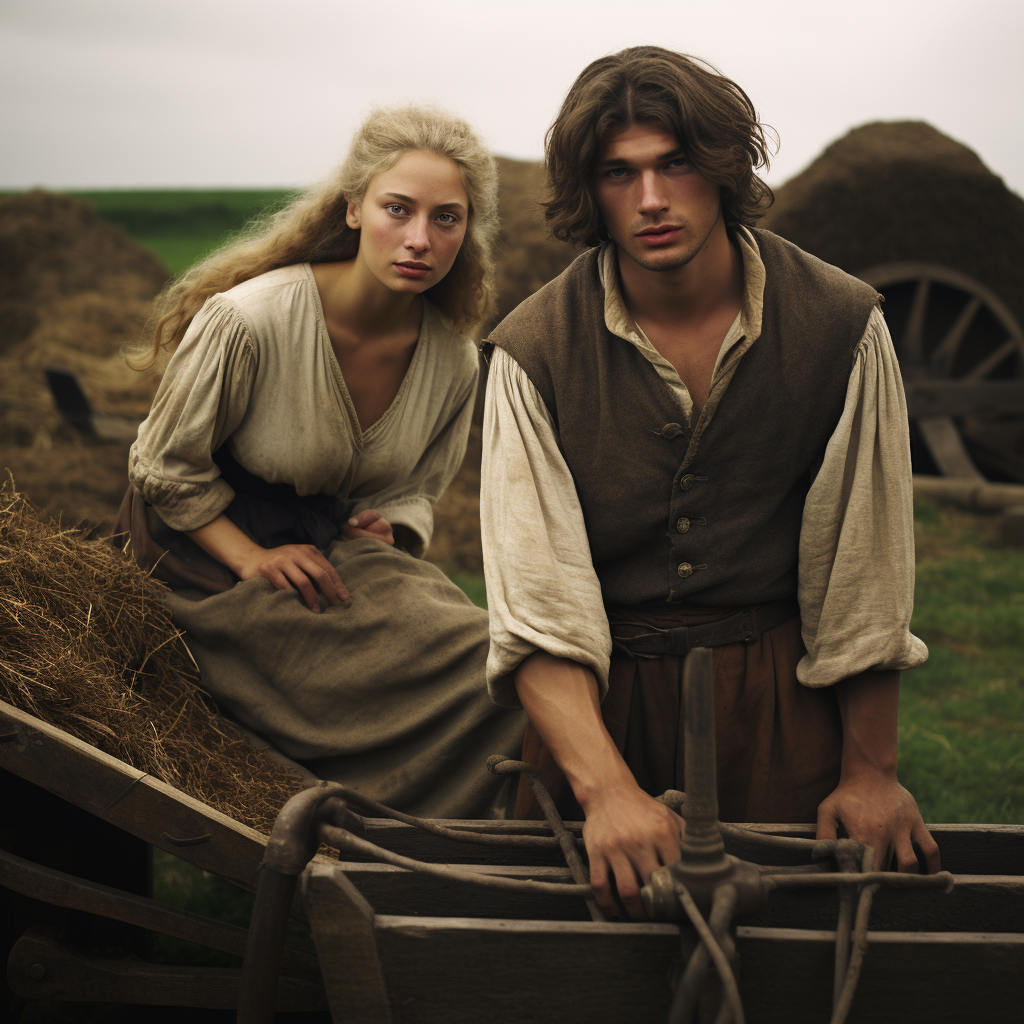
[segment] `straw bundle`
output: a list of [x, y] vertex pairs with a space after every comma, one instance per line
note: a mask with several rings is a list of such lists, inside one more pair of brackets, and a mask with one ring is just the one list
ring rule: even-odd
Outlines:
[[268, 833], [280, 806], [303, 785], [299, 777], [252, 746], [238, 727], [219, 716], [212, 699], [197, 686], [198, 673], [180, 636], [170, 620], [162, 597], [166, 589], [105, 541], [87, 539], [76, 531], [43, 521], [10, 480], [0, 488], [0, 698], [195, 797], [247, 825]]

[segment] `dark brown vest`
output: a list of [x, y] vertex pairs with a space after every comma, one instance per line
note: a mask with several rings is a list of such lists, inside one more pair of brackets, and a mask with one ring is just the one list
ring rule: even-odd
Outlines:
[[519, 363], [549, 408], [562, 452], [576, 484], [592, 556], [606, 604], [624, 605], [666, 600], [715, 607], [750, 606], [796, 595], [799, 530], [812, 473], [842, 413], [854, 354], [878, 295], [869, 286], [768, 232], [754, 230], [766, 274], [761, 336], [743, 357], [709, 424], [702, 414], [692, 431], [678, 424], [682, 412], [667, 385], [635, 347], [606, 329], [597, 250], [585, 252], [561, 275], [525, 301], [492, 332], [489, 340]]

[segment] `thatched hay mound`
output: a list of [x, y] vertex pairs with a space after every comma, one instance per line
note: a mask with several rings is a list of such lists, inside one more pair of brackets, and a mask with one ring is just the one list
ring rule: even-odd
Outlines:
[[778, 189], [775, 203], [762, 224], [824, 260], [854, 273], [885, 262], [911, 261], [936, 263], [964, 272], [991, 288], [1024, 322], [1024, 201], [991, 172], [974, 152], [923, 122], [877, 122], [858, 127], [829, 146], [808, 168]]
[[498, 318], [503, 318], [522, 301], [564, 270], [581, 251], [550, 238], [541, 205], [544, 178], [543, 165], [539, 162], [522, 161], [498, 157], [497, 161], [500, 175], [499, 210], [501, 230], [497, 256]]
[[268, 833], [282, 804], [303, 786], [300, 778], [252, 746], [238, 727], [219, 716], [211, 699], [196, 685], [197, 671], [185, 646], [169, 618], [162, 598], [166, 589], [105, 541], [88, 540], [41, 518], [9, 482], [0, 489], [0, 698], [148, 773], [252, 827]]
[[96, 291], [123, 300], [149, 300], [168, 277], [166, 269], [154, 255], [130, 239], [123, 231], [101, 220], [91, 203], [37, 189], [20, 195], [0, 200], [0, 351], [29, 336], [37, 324], [41, 308], [59, 298]]
[[127, 445], [85, 439], [61, 419], [54, 406], [43, 372], [48, 365], [74, 371], [97, 411], [144, 417], [156, 385], [155, 374], [141, 375], [129, 369], [118, 353], [123, 343], [137, 339], [151, 310], [151, 300], [169, 275], [158, 259], [119, 229], [102, 221], [89, 202], [36, 190], [0, 201], [0, 467], [11, 469], [35, 502], [51, 514], [102, 525], [111, 522], [126, 486]]

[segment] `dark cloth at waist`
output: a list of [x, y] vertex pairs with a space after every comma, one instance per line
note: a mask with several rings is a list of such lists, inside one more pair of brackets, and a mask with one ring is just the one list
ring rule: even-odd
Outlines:
[[[341, 530], [352, 504], [339, 495], [320, 494], [300, 496], [290, 484], [268, 482], [246, 470], [223, 447], [212, 455], [224, 479], [236, 493], [224, 514], [260, 547], [271, 548], [287, 544], [310, 544], [324, 552], [341, 534]], [[235, 573], [206, 552], [187, 535], [168, 526], [135, 488], [129, 484], [115, 523], [113, 543], [127, 551], [144, 570], [176, 589], [197, 589], [209, 594], [226, 592], [239, 580]]]
[[663, 603], [627, 606], [610, 606], [606, 608], [610, 626], [614, 653], [621, 656], [644, 659], [671, 656], [683, 657], [695, 647], [715, 647], [737, 642], [752, 643], [763, 633], [799, 614], [799, 606], [795, 597], [789, 597], [758, 606], [745, 608], [709, 608], [696, 606], [670, 605]]

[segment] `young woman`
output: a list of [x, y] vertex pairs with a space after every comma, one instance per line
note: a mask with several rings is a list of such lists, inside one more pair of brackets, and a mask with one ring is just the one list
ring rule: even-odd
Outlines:
[[407, 108], [377, 111], [362, 125], [337, 175], [278, 213], [262, 232], [220, 250], [170, 286], [161, 297], [148, 361], [173, 348], [157, 397], [130, 453], [130, 486], [118, 521], [136, 560], [172, 586], [169, 605], [202, 674], [203, 685], [239, 720], [318, 773], [413, 814], [474, 818], [492, 813], [500, 784], [484, 768], [490, 753], [518, 756], [525, 721], [489, 701], [484, 683], [488, 617], [422, 557], [432, 533], [432, 506], [451, 480], [465, 452], [478, 370], [475, 347], [465, 334], [489, 313], [493, 302], [491, 244], [496, 232], [496, 173], [493, 161], [465, 122], [434, 110]]

